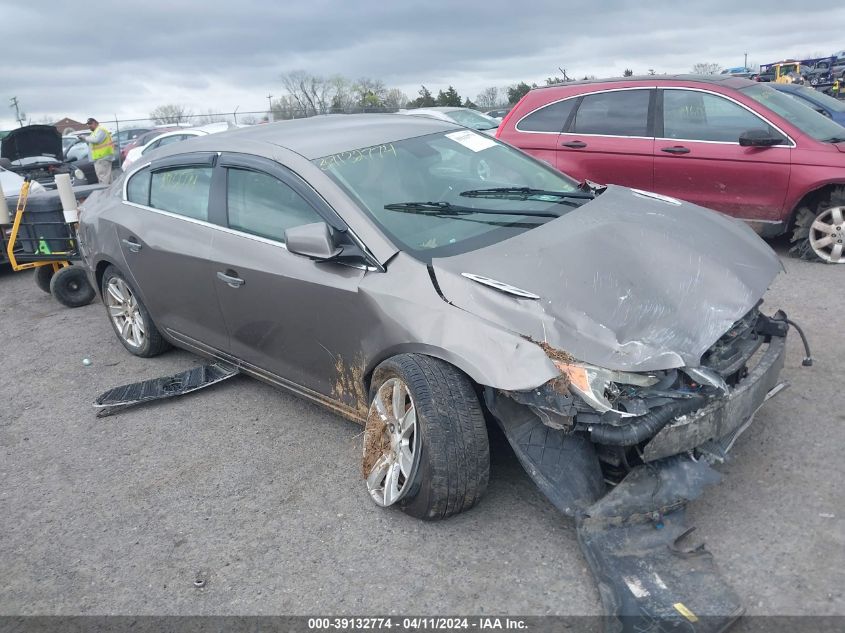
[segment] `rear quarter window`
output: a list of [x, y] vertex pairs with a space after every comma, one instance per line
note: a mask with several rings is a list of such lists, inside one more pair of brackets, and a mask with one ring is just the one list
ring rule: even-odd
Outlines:
[[127, 184], [127, 201], [146, 206], [149, 206], [150, 172], [148, 169], [144, 169], [131, 176]]
[[534, 111], [524, 117], [517, 123], [516, 128], [519, 131], [530, 132], [543, 132], [558, 133], [562, 132], [564, 126], [578, 98], [573, 97], [568, 99], [549, 104]]

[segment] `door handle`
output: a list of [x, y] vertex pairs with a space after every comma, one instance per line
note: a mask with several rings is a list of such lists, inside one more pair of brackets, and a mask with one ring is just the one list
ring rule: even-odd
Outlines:
[[[217, 278], [230, 286], [230, 287], [237, 288], [245, 284], [245, 280], [242, 279], [236, 276], [238, 274], [233, 271], [229, 270], [225, 272], [217, 272]], [[226, 273], [233, 273], [230, 275]]]
[[583, 148], [588, 145], [582, 141], [577, 140], [573, 141], [564, 142], [560, 145], [567, 147], [572, 148], [579, 148], [577, 149]]
[[122, 239], [121, 241], [123, 245], [127, 247], [131, 252], [136, 253], [142, 249], [142, 245], [140, 243], [127, 239]]
[[685, 154], [690, 153], [691, 150], [689, 148], [681, 146], [675, 146], [671, 147], [666, 147], [661, 149], [661, 151], [672, 154]]

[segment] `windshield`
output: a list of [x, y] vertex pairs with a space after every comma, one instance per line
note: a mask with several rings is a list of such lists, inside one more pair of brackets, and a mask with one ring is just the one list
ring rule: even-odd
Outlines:
[[819, 113], [771, 87], [759, 84], [740, 89], [743, 93], [773, 111], [810, 136], [821, 141], [842, 137], [845, 132], [841, 126]]
[[831, 111], [840, 112], [845, 112], [845, 103], [824, 93], [812, 88], [802, 86], [797, 89], [797, 93], [802, 96], [805, 96], [807, 100], [820, 105]]
[[[399, 248], [422, 260], [462, 253], [510, 238], [569, 212], [588, 200], [574, 181], [553, 169], [487, 136], [468, 130], [432, 134], [335, 154], [316, 159], [314, 163], [350, 194]], [[560, 202], [570, 195], [574, 198], [568, 205]]]
[[494, 129], [499, 126], [499, 122], [481, 113], [468, 109], [463, 109], [459, 110], [452, 110], [444, 113], [450, 118], [461, 125], [478, 130], [485, 130]]

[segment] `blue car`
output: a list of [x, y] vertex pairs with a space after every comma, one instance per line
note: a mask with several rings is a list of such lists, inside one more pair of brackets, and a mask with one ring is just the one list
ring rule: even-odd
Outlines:
[[805, 105], [830, 118], [834, 121], [845, 127], [845, 102], [839, 100], [831, 96], [810, 87], [793, 84], [770, 83], [771, 87], [787, 94]]

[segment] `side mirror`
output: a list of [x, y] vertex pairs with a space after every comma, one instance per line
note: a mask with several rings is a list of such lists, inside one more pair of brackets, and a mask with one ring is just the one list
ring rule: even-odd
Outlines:
[[742, 133], [738, 140], [740, 146], [747, 147], [767, 147], [779, 145], [785, 143], [785, 139], [779, 136], [773, 135], [769, 131], [758, 129], [753, 129]]
[[337, 256], [342, 252], [343, 248], [335, 244], [331, 230], [325, 222], [317, 222], [287, 229], [285, 233], [285, 243], [288, 251], [294, 254], [301, 255], [319, 261], [329, 260]]

